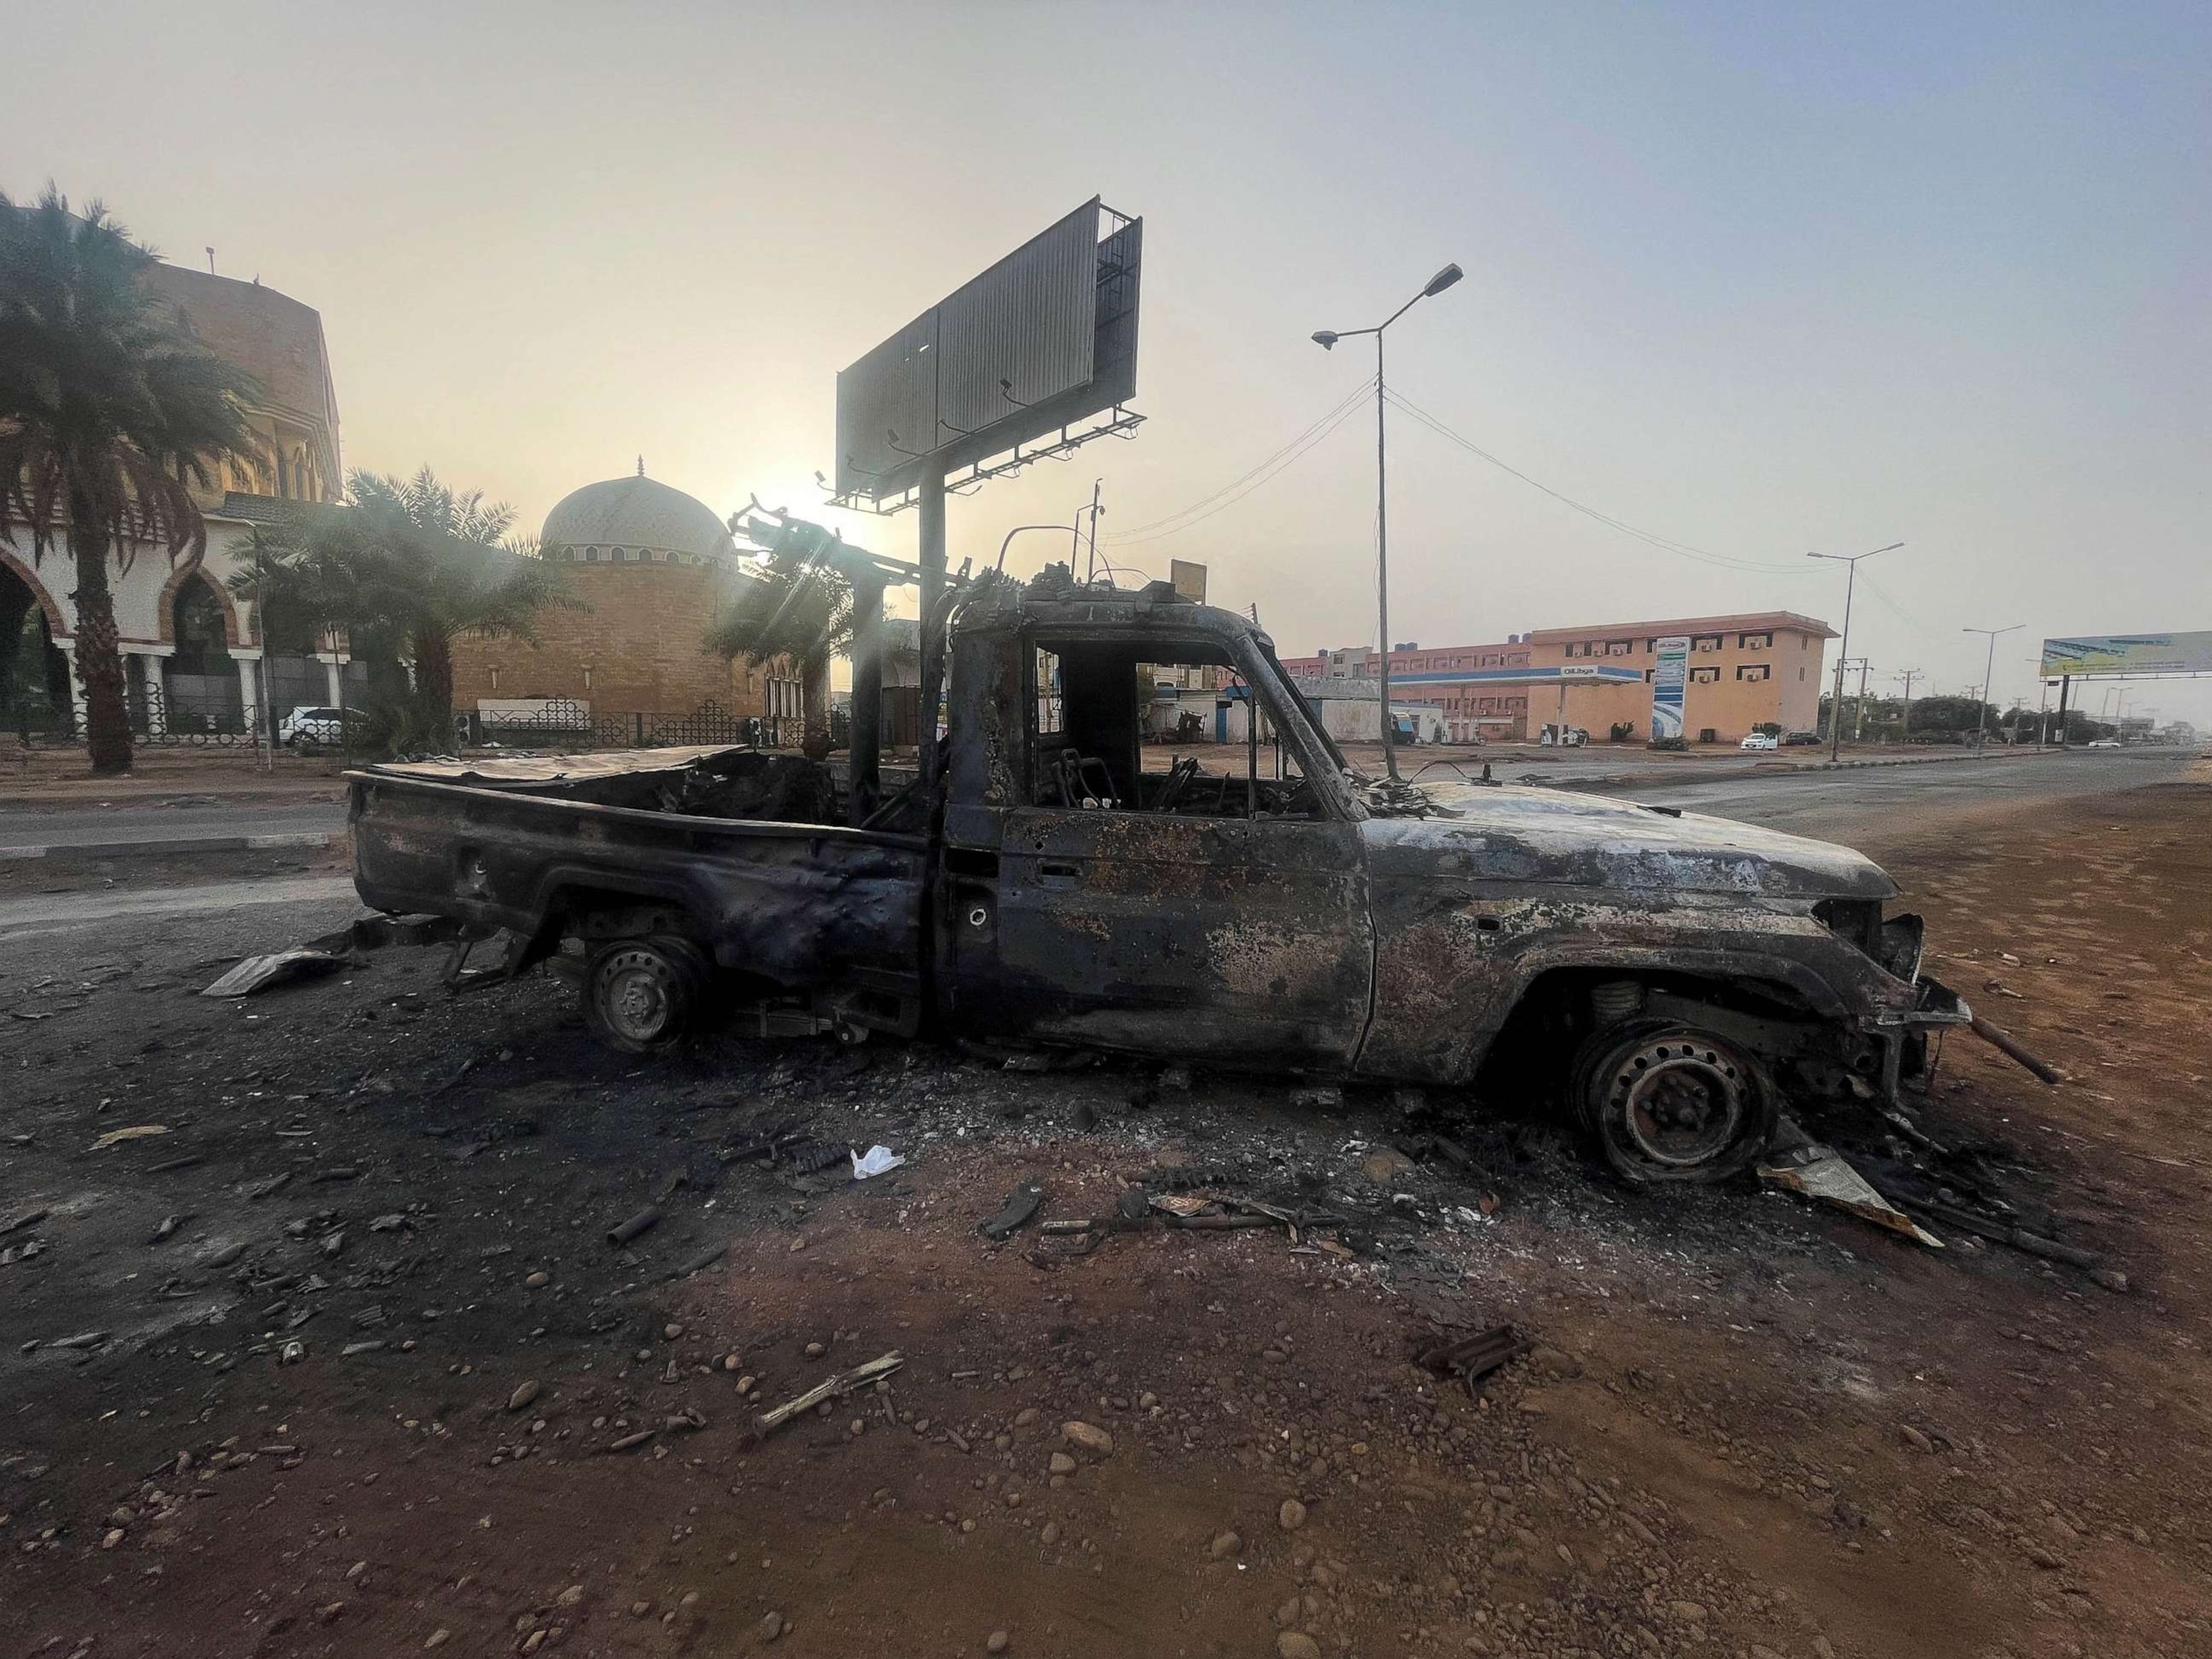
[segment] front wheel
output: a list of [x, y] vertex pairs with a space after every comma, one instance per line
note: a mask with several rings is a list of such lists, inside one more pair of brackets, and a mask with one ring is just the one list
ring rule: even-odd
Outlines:
[[587, 1023], [599, 1039], [626, 1053], [653, 1053], [674, 1044], [698, 1012], [709, 975], [706, 958], [689, 940], [664, 936], [611, 941], [590, 957], [582, 984], [582, 1002]]
[[1740, 1172], [1771, 1140], [1778, 1112], [1773, 1083], [1763, 1066], [1748, 1053], [1713, 1035], [1667, 1022], [1645, 1021], [1601, 1030], [1587, 1040], [1571, 1073], [1575, 1110], [1615, 1172], [1636, 1185], [1717, 1182]]

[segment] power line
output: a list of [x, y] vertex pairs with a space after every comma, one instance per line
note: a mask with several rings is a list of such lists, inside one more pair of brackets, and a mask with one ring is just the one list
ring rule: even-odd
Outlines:
[[1395, 391], [1385, 391], [1385, 399], [1438, 434], [1559, 502], [1606, 526], [1661, 550], [1710, 565], [1745, 573], [1802, 575], [1808, 572], [1799, 566], [1768, 562], [1718, 554], [1650, 532], [1576, 500], [1524, 472], [1455, 431]]
[[1375, 384], [1372, 376], [1285, 445], [1235, 480], [1176, 513], [1123, 532], [1108, 532], [1102, 539], [1115, 544], [1160, 539], [1182, 532], [1232, 505], [1280, 474], [1332, 433], [1362, 406]]

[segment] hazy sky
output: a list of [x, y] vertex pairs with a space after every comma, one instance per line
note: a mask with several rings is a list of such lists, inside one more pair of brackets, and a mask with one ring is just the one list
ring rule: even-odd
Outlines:
[[[0, 189], [97, 196], [170, 257], [262, 280], [320, 309], [331, 347], [349, 465], [439, 472], [516, 503], [529, 527], [567, 490], [635, 465], [728, 512], [749, 495], [807, 509], [833, 457], [833, 374], [951, 288], [1091, 194], [1146, 220], [1139, 434], [951, 503], [952, 556], [989, 559], [1011, 525], [1068, 516], [1103, 476], [1109, 536], [1171, 515], [1237, 479], [1358, 386], [1372, 356], [1307, 336], [1378, 320], [1449, 259], [1468, 278], [1392, 331], [1392, 385], [1486, 451], [1591, 507], [1754, 571], [1673, 555], [1601, 526], [1393, 414], [1393, 634], [1439, 644], [1547, 626], [1778, 606], [1841, 620], [1842, 572], [1802, 556], [1909, 544], [1863, 566], [1851, 650], [1948, 691], [1981, 679], [1983, 648], [1961, 626], [2027, 623], [1999, 645], [1996, 691], [2034, 698], [2030, 657], [2043, 634], [2212, 628], [2204, 514], [2212, 411], [2212, 11], [2203, 5], [1259, 6], [1176, 4], [200, 5], [76, 3], [15, 14], [0, 125]], [[1286, 653], [1373, 638], [1372, 419], [1355, 416], [1262, 489], [1176, 535], [1112, 545], [1116, 562], [1164, 574], [1171, 556], [1208, 562], [1217, 604], [1253, 604]], [[2168, 714], [2212, 720], [2212, 681], [2134, 692]], [[912, 552], [911, 516], [832, 519], [883, 551]], [[1048, 538], [1020, 538], [1009, 567], [1027, 572], [1052, 553]]]

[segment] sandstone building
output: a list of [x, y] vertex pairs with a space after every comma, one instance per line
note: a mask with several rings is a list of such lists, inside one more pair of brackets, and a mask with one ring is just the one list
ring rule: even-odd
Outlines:
[[726, 660], [702, 648], [702, 638], [745, 584], [756, 580], [717, 514], [696, 498], [645, 475], [641, 461], [636, 474], [586, 485], [563, 498], [547, 515], [539, 538], [541, 556], [559, 563], [584, 611], [548, 610], [537, 621], [538, 640], [462, 638], [454, 646], [454, 707], [491, 718], [514, 703], [572, 703], [600, 723], [617, 716], [679, 720], [706, 710], [732, 717], [762, 716], [795, 722], [802, 713], [798, 673], [780, 661], [764, 665]]
[[[141, 544], [112, 550], [109, 574], [133, 720], [149, 737], [182, 731], [246, 732], [258, 697], [265, 642], [270, 702], [281, 712], [295, 704], [336, 701], [342, 673], [359, 683], [342, 640], [263, 640], [252, 603], [233, 599], [228, 586], [255, 522], [270, 519], [282, 501], [335, 502], [342, 488], [337, 409], [320, 318], [316, 310], [262, 285], [161, 263], [144, 279], [205, 346], [254, 377], [259, 390], [246, 410], [251, 447], [227, 460], [198, 499], [208, 523], [207, 554], [200, 563], [172, 565], [164, 549]], [[57, 717], [82, 731], [84, 693], [76, 670], [75, 558], [64, 529], [38, 557], [28, 526], [0, 520], [0, 714], [27, 720]]]

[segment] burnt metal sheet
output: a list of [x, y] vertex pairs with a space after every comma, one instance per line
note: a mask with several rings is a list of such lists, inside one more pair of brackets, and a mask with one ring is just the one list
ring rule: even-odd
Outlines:
[[1368, 1016], [1372, 943], [1356, 825], [1341, 823], [1243, 820], [1036, 808], [1005, 813], [993, 878], [948, 878], [945, 918], [955, 1018], [965, 1028], [1010, 1036], [1170, 1054], [1222, 1065], [1340, 1071], [1348, 1066]]
[[920, 896], [927, 843], [921, 838], [837, 828], [703, 818], [418, 781], [356, 775], [352, 811], [356, 890], [371, 908], [429, 912], [534, 935], [579, 892], [680, 906], [720, 963], [794, 987], [824, 985], [867, 969], [911, 976], [920, 952]]
[[696, 763], [742, 750], [748, 745], [720, 744], [570, 754], [539, 754], [507, 757], [380, 763], [357, 769], [361, 775], [411, 778], [428, 781], [501, 785], [558, 783], [621, 775], [680, 770]]
[[1374, 824], [1370, 836], [1380, 869], [1669, 893], [1717, 893], [1751, 897], [1887, 899], [1897, 896], [1897, 885], [1878, 865], [1851, 848], [1691, 811], [1668, 815], [1603, 797], [1545, 788], [1449, 784], [1423, 788], [1452, 817], [1384, 820]]
[[1699, 815], [1664, 816], [1616, 801], [1553, 790], [1449, 786], [1430, 792], [1458, 817], [1370, 819], [1361, 825], [1376, 936], [1376, 1012], [1358, 1066], [1376, 1077], [1469, 1080], [1523, 990], [1546, 970], [1573, 967], [1763, 981], [1787, 987], [1826, 1016], [1855, 1024], [1895, 1017], [1915, 993], [1812, 914], [1818, 900], [1838, 897], [1878, 901], [1896, 890], [1886, 872], [1850, 848]]

